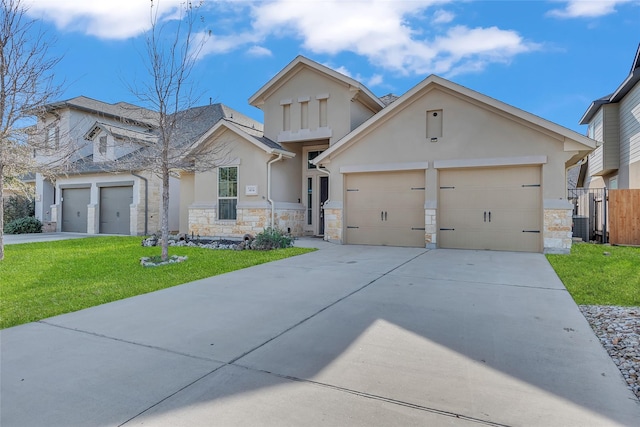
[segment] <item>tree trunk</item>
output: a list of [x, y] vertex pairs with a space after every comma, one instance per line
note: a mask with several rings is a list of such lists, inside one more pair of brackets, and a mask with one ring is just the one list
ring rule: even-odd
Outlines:
[[168, 259], [169, 229], [169, 177], [170, 177], [168, 165], [163, 162], [162, 169], [162, 210], [161, 233], [162, 250], [161, 255], [162, 260], [165, 261]]
[[3, 230], [4, 226], [4, 166], [1, 160], [0, 162], [0, 261], [4, 260], [4, 240], [3, 242], [4, 234]]

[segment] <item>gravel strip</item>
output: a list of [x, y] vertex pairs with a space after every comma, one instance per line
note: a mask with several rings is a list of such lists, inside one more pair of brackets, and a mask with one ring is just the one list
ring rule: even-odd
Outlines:
[[621, 372], [628, 385], [629, 389], [640, 399], [640, 307], [595, 306], [582, 305], [578, 307], [589, 323], [605, 349]]

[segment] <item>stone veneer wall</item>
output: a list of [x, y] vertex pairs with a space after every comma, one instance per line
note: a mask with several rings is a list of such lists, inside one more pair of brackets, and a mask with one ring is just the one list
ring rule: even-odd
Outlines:
[[425, 209], [425, 247], [431, 249], [435, 249], [437, 244], [437, 230], [436, 209]]
[[[247, 234], [255, 235], [269, 226], [271, 219], [271, 208], [237, 208], [237, 220], [217, 220], [217, 207], [208, 207], [194, 206], [189, 208], [189, 234], [213, 237], [241, 237]], [[276, 208], [274, 214], [275, 227], [285, 231], [290, 231], [293, 236], [302, 236], [305, 212], [303, 208]]]
[[325, 206], [324, 210], [325, 228], [324, 227], [325, 235], [324, 239], [333, 242], [340, 243], [344, 243], [342, 240], [343, 216], [343, 210], [340, 208], [326, 208]]
[[569, 253], [571, 248], [572, 240], [572, 209], [544, 209], [544, 232], [543, 236], [545, 253]]

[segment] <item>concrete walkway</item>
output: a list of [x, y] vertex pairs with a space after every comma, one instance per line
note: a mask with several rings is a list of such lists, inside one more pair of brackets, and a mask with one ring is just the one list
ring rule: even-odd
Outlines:
[[311, 239], [300, 243], [325, 247], [319, 251], [1, 331], [0, 425], [4, 426], [253, 426], [346, 425], [453, 426], [578, 426], [639, 425], [640, 403], [626, 388], [621, 376], [544, 257], [540, 254], [327, 245]]

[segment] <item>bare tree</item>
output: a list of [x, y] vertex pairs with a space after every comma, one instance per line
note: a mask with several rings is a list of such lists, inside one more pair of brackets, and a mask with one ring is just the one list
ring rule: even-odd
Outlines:
[[[5, 180], [15, 178], [27, 172], [32, 172], [47, 165], [35, 163], [34, 150], [45, 148], [62, 152], [59, 147], [47, 145], [50, 141], [44, 137], [40, 138], [34, 133], [35, 127], [26, 126], [42, 107], [58, 95], [60, 86], [55, 85], [53, 79], [53, 70], [60, 60], [49, 56], [50, 39], [39, 29], [37, 21], [27, 17], [25, 8], [20, 0], [0, 0], [2, 7], [2, 14], [0, 18], [0, 67], [2, 74], [0, 81], [0, 260], [4, 259], [3, 229], [3, 200]], [[59, 165], [64, 162], [65, 155], [57, 155], [57, 160], [48, 162], [50, 166]]]
[[[205, 41], [201, 33], [196, 35], [194, 26], [199, 20], [198, 10], [201, 5], [195, 5], [190, 2], [183, 4], [176, 19], [163, 21], [158, 9], [151, 0], [151, 26], [146, 35], [143, 57], [149, 79], [144, 83], [130, 87], [139, 100], [154, 112], [152, 119], [157, 137], [157, 143], [146, 145], [126, 160], [130, 165], [129, 170], [144, 170], [156, 173], [162, 182], [161, 258], [165, 261], [168, 257], [169, 225], [169, 184], [171, 176], [185, 170], [210, 169], [221, 163], [224, 156], [223, 145], [207, 146], [202, 145], [195, 147], [194, 142], [198, 139], [190, 135], [189, 122], [198, 120], [203, 108], [193, 108], [198, 98], [194, 92], [191, 75]], [[123, 166], [123, 159], [117, 161]]]

